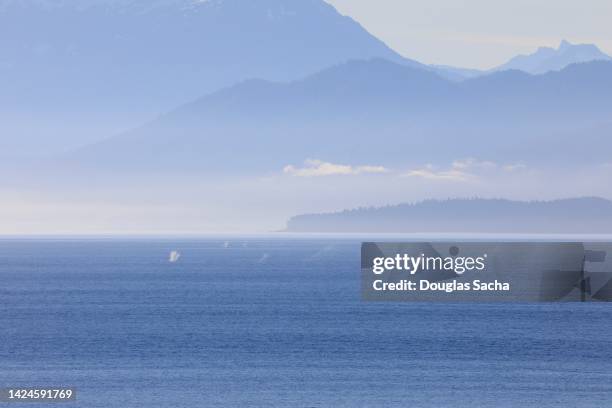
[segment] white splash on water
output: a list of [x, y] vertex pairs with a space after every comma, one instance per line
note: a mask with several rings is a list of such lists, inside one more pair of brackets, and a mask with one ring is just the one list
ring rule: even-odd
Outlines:
[[171, 251], [169, 257], [168, 261], [171, 263], [177, 263], [181, 256], [181, 253], [177, 251]]

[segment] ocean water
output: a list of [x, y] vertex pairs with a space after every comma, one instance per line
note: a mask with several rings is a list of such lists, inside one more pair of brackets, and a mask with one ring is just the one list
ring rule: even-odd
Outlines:
[[[422, 407], [429, 408], [526, 407], [612, 407], [612, 307], [608, 304], [457, 304], [365, 303], [360, 300], [359, 263], [360, 242], [350, 239], [284, 239], [235, 238], [190, 240], [0, 240], [0, 387], [35, 386], [76, 386], [78, 402], [50, 406], [101, 407]], [[171, 250], [182, 254], [176, 263], [168, 262]]]

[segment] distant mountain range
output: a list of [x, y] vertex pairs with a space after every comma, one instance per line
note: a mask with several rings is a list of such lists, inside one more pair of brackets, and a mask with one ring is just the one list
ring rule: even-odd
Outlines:
[[[386, 200], [399, 201], [427, 196], [458, 196], [464, 191], [489, 196], [556, 196], [567, 189], [569, 195], [589, 194], [610, 197], [609, 178], [612, 125], [612, 61], [594, 46], [564, 43], [557, 49], [541, 49], [489, 71], [426, 64], [401, 56], [349, 17], [344, 16], [323, 0], [0, 0], [0, 162], [3, 222], [18, 231], [46, 224], [55, 232], [91, 222], [101, 231], [166, 228], [173, 231], [179, 223], [190, 230], [201, 228], [212, 231], [277, 228], [291, 214], [328, 208], [344, 208], [378, 199], [378, 191], [392, 192]], [[564, 211], [574, 208], [586, 219], [576, 218], [575, 230], [589, 224], [589, 233], [608, 227], [590, 215], [607, 206], [596, 200], [583, 204], [559, 203]], [[502, 215], [506, 204], [490, 202], [480, 207]], [[554, 214], [555, 203], [526, 206]], [[533, 228], [544, 225], [533, 215]], [[499, 228], [513, 228], [509, 220]]]
[[28, 151], [43, 146], [52, 151], [100, 139], [121, 126], [132, 126], [211, 92], [247, 79], [256, 78], [278, 81], [294, 80], [348, 60], [378, 57], [415, 67], [425, 66], [400, 56], [350, 18], [343, 16], [322, 0], [155, 0], [17, 0], [0, 0], [0, 135], [0, 151]]
[[553, 71], [558, 71], [563, 69], [572, 64], [595, 61], [612, 61], [612, 58], [601, 51], [596, 45], [590, 44], [572, 44], [565, 40], [563, 40], [557, 49], [546, 47], [541, 47], [534, 54], [516, 56], [506, 63], [494, 69], [494, 71], [513, 70], [518, 70], [533, 74], [541, 74]]
[[379, 59], [352, 61], [321, 71], [302, 80], [285, 83], [251, 80], [222, 90], [183, 106], [142, 127], [73, 153], [67, 158], [82, 167], [117, 170], [197, 171], [229, 173], [274, 172], [289, 164], [313, 158], [334, 162], [383, 164], [387, 166], [432, 163], [440, 164], [464, 157], [478, 157], [490, 160], [532, 163], [555, 162], [566, 166], [608, 159], [612, 141], [609, 136], [612, 129], [612, 62], [595, 62], [572, 65], [561, 71], [535, 76], [517, 71], [500, 72], [458, 83], [444, 79], [434, 73]]
[[590, 62], [595, 61], [612, 61], [612, 57], [604, 53], [595, 44], [572, 44], [566, 40], [562, 40], [558, 48], [546, 47], [540, 47], [534, 53], [526, 55], [519, 55], [512, 58], [507, 62], [497, 67], [487, 70], [467, 69], [441, 65], [432, 65], [436, 72], [448, 79], [462, 80], [474, 78], [496, 72], [512, 70], [516, 70], [535, 75], [540, 74], [544, 74], [553, 71], [559, 71], [573, 64]]
[[[87, 144], [136, 125], [187, 102], [242, 81], [255, 78], [278, 82], [294, 81], [330, 67], [352, 60], [379, 58], [411, 68], [437, 74], [446, 79], [458, 81], [483, 75], [487, 72], [443, 66], [430, 66], [399, 55], [349, 17], [343, 16], [323, 0], [155, 0], [0, 0], [0, 135], [0, 151], [2, 155], [56, 152]], [[541, 50], [532, 56], [520, 57], [498, 69], [518, 69], [536, 73], [562, 68], [572, 63], [606, 58], [593, 46], [573, 46], [565, 42], [559, 50]]]
[[375, 208], [363, 208], [335, 213], [300, 215], [289, 220], [287, 224], [287, 232], [355, 233], [359, 232], [378, 233], [551, 233], [612, 233], [612, 201], [599, 198], [576, 198], [563, 200], [526, 202], [505, 200], [483, 199], [455, 199], [443, 201], [431, 200], [418, 203]]

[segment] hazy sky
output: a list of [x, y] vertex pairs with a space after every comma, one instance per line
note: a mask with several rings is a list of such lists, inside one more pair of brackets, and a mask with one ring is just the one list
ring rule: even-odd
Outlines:
[[426, 0], [326, 0], [342, 13], [352, 17], [402, 55], [427, 63], [444, 64], [474, 68], [489, 68], [502, 63], [516, 54], [533, 52], [538, 46], [557, 46], [562, 38], [574, 43], [596, 43], [605, 53], [612, 54], [612, 0], [606, 0]]

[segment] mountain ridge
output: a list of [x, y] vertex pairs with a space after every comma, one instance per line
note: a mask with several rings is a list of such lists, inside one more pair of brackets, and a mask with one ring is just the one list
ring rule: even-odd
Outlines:
[[[276, 81], [294, 80], [347, 60], [380, 57], [415, 67], [426, 67], [418, 62], [402, 57], [348, 16], [342, 15], [323, 0], [256, 0], [247, 2], [234, 0], [199, 2], [185, 0], [137, 1], [67, 1], [5, 0], [0, 3], [0, 82], [0, 112], [9, 112], [0, 122], [0, 133], [18, 136], [0, 139], [0, 149], [4, 151], [28, 151], [34, 146], [43, 145], [55, 152], [100, 139], [119, 128], [129, 128], [201, 96], [250, 78], [261, 78]], [[37, 116], [37, 127], [21, 117]]]
[[[246, 168], [273, 171], [293, 162], [301, 162], [310, 156], [334, 162], [381, 161], [398, 164], [403, 160], [402, 149], [420, 149], [423, 160], [451, 161], [460, 157], [489, 154], [491, 159], [526, 160], [556, 157], [555, 152], [573, 155], [588, 148], [587, 140], [608, 146], [605, 131], [575, 138], [568, 136], [555, 139], [553, 134], [574, 130], [578, 132], [586, 126], [609, 122], [612, 96], [605, 90], [612, 86], [612, 63], [596, 62], [573, 65], [562, 71], [536, 76], [517, 71], [505, 71], [458, 83], [446, 80], [433, 73], [404, 66], [380, 59], [344, 63], [297, 81], [280, 83], [258, 80], [246, 81], [206, 96], [179, 108], [142, 127], [74, 153], [72, 159], [83, 155], [90, 164], [97, 163], [104, 167], [105, 162], [129, 166], [169, 160], [170, 169], [175, 155], [179, 167], [192, 160], [194, 168], [221, 169], [235, 159]], [[375, 142], [396, 146], [395, 150], [380, 156], [368, 146]]]
[[525, 55], [519, 55], [514, 57], [504, 64], [493, 69], [492, 71], [515, 70], [520, 70], [532, 74], [541, 74], [553, 71], [558, 71], [563, 69], [572, 64], [596, 61], [611, 61], [612, 58], [604, 53], [594, 44], [572, 44], [566, 40], [562, 40], [558, 48], [546, 47], [540, 47], [534, 53]]

